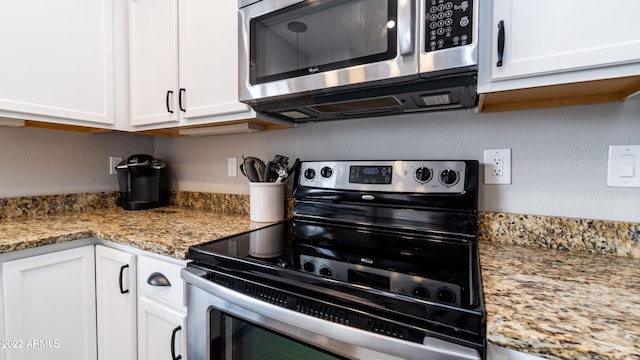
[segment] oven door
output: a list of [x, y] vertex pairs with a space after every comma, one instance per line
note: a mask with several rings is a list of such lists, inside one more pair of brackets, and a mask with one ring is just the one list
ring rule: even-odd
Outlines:
[[327, 0], [319, 1], [305, 0], [261, 0], [240, 8], [240, 47], [239, 52], [240, 74], [240, 100], [255, 105], [255, 100], [374, 81], [389, 82], [390, 79], [409, 76], [418, 77], [416, 10], [418, 6], [416, 0]]
[[285, 354], [294, 359], [474, 359], [480, 359], [478, 351], [434, 338], [425, 338], [423, 345], [353, 328], [286, 309], [268, 302], [278, 302], [265, 292], [265, 301], [245, 295], [207, 280], [207, 273], [197, 268], [188, 267], [182, 270], [182, 277], [186, 282], [188, 311], [187, 320], [187, 353], [189, 359], [235, 359], [267, 359], [282, 358]]

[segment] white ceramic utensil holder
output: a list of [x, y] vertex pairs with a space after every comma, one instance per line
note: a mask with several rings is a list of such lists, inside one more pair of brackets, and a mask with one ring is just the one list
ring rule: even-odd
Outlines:
[[271, 222], [284, 220], [285, 183], [261, 182], [249, 182], [250, 198], [250, 220], [257, 222]]

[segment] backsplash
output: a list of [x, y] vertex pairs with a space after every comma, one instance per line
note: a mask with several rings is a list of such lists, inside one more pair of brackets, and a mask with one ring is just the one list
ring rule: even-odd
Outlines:
[[573, 218], [489, 212], [479, 212], [479, 241], [492, 241], [517, 245], [536, 246], [546, 248], [571, 251], [615, 255], [636, 258], [640, 258], [640, 223], [623, 222]]
[[196, 192], [179, 191], [171, 193], [169, 201], [170, 205], [208, 211], [238, 213], [245, 214], [249, 214], [249, 195]]
[[[480, 241], [490, 241], [523, 246], [533, 246], [566, 251], [613, 255], [640, 259], [640, 223], [597, 220], [480, 211], [478, 223]], [[91, 210], [116, 207], [115, 202], [119, 193], [115, 192], [84, 193], [10, 198], [0, 198], [0, 220], [6, 219], [53, 215], [63, 213], [79, 213]], [[191, 208], [205, 211], [249, 214], [249, 195], [177, 191], [170, 194], [170, 205], [180, 207]], [[286, 208], [288, 216], [292, 215], [293, 199], [289, 197]]]
[[113, 192], [81, 193], [71, 194], [51, 195], [24, 197], [0, 198], [0, 220], [5, 219], [20, 218], [59, 214], [62, 213], [78, 213], [90, 210], [116, 207], [115, 202], [120, 193], [115, 191]]

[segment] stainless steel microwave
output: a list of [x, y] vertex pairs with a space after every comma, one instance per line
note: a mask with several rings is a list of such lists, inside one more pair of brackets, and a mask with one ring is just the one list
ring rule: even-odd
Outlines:
[[239, 63], [240, 101], [247, 103], [263, 118], [291, 122], [301, 122], [387, 115], [434, 110], [469, 108], [476, 106], [478, 21], [477, 0], [239, 0]]

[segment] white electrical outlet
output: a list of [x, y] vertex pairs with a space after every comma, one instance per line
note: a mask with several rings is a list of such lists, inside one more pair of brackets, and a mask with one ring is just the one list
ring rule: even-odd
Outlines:
[[235, 157], [229, 157], [228, 160], [228, 177], [237, 177], [237, 158]]
[[118, 156], [110, 156], [109, 159], [109, 173], [110, 175], [114, 175], [117, 174], [117, 170], [115, 168], [121, 161], [122, 163], [123, 158]]
[[484, 152], [484, 184], [511, 184], [511, 149], [486, 149]]

